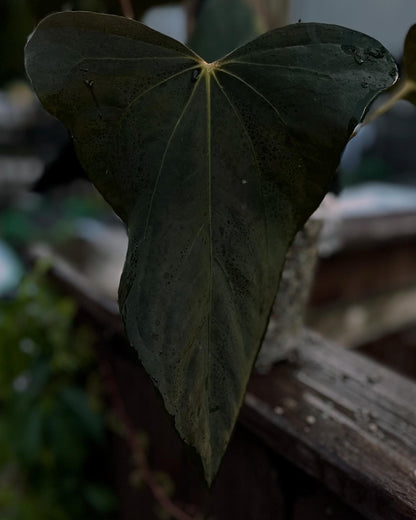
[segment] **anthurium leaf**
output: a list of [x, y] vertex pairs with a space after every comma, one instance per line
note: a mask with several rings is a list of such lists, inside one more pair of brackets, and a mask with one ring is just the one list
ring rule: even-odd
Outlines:
[[128, 226], [129, 246], [119, 293], [119, 302], [127, 333], [149, 375], [158, 388], [182, 438], [200, 452], [208, 482], [213, 479], [231, 435], [276, 292], [287, 249], [297, 231], [321, 201], [353, 129], [369, 103], [380, 91], [394, 83], [392, 58], [377, 40], [335, 25], [297, 24], [267, 33], [215, 63], [206, 63], [187, 47], [134, 21], [112, 16], [78, 12], [55, 14], [42, 21], [26, 47], [26, 67], [35, 89], [46, 108], [64, 122], [72, 132], [79, 157], [94, 183]]

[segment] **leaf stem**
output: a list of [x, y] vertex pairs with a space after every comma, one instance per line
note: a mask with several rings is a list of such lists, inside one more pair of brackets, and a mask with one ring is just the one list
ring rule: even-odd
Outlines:
[[132, 422], [128, 414], [112, 367], [108, 360], [101, 355], [99, 361], [101, 374], [115, 414], [123, 427], [125, 439], [131, 451], [134, 460], [142, 476], [143, 480], [149, 488], [155, 499], [166, 513], [175, 520], [194, 520], [194, 517], [190, 515], [174, 503], [167, 494], [165, 490], [158, 482], [154, 472], [150, 468], [145, 450], [141, 442], [135, 427]]
[[369, 113], [365, 118], [361, 126], [363, 126], [372, 122], [385, 113], [390, 110], [395, 103], [401, 99], [405, 99], [407, 95], [416, 90], [416, 84], [414, 81], [407, 79], [402, 84], [398, 86], [386, 102], [373, 112]]
[[134, 19], [135, 17], [133, 7], [131, 1], [132, 0], [119, 0], [120, 6], [123, 16], [127, 18]]

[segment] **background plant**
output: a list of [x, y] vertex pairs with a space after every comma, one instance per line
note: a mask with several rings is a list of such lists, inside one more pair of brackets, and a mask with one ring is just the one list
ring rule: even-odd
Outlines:
[[106, 477], [106, 466], [97, 461], [105, 461], [108, 444], [97, 373], [93, 371], [94, 359], [92, 348], [93, 337], [91, 331], [75, 325], [76, 306], [73, 301], [56, 293], [45, 281], [45, 266], [39, 264], [34, 271], [26, 277], [14, 299], [0, 302], [0, 517], [5, 520], [62, 520], [84, 518], [105, 519], [114, 511], [115, 500]]

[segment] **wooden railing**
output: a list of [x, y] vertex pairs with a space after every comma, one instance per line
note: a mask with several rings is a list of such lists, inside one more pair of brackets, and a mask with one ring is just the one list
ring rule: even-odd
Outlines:
[[[54, 260], [51, 276], [63, 291], [71, 294], [79, 304], [79, 319], [93, 327], [98, 337], [99, 356], [112, 365], [127, 412], [136, 429], [146, 432], [150, 444], [149, 463], [155, 470], [167, 473], [175, 484], [175, 499], [177, 504], [194, 504], [188, 511], [209, 513], [217, 520], [307, 520], [331, 518], [342, 519], [406, 520], [416, 519], [416, 383], [358, 353], [341, 348], [306, 330], [295, 359], [278, 364], [266, 375], [253, 374], [238, 425], [216, 482], [211, 491], [207, 491], [195, 462], [196, 458], [183, 447], [161, 405], [160, 399], [137, 360], [136, 354], [126, 341], [115, 302], [105, 299], [95, 292], [86, 279], [63, 262]], [[120, 520], [137, 518], [131, 511], [141, 511], [140, 518], [153, 518], [154, 503], [148, 492], [130, 487], [131, 457], [123, 441], [115, 439], [113, 456], [121, 504]]]

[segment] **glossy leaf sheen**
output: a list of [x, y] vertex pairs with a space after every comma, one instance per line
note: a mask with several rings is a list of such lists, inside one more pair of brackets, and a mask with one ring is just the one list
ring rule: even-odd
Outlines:
[[87, 13], [60, 13], [44, 19], [26, 46], [26, 69], [44, 106], [67, 125], [74, 137], [79, 159], [100, 191], [128, 226], [129, 248], [120, 286], [119, 301], [128, 337], [138, 351], [142, 363], [159, 390], [182, 438], [200, 452], [208, 482], [217, 471], [241, 406], [248, 379], [265, 330], [287, 250], [295, 234], [322, 200], [344, 147], [370, 100], [396, 80], [390, 74], [395, 62], [378, 42], [360, 33], [331, 25], [297, 24], [269, 32], [213, 64], [207, 64], [185, 46], [134, 21], [112, 16]]

